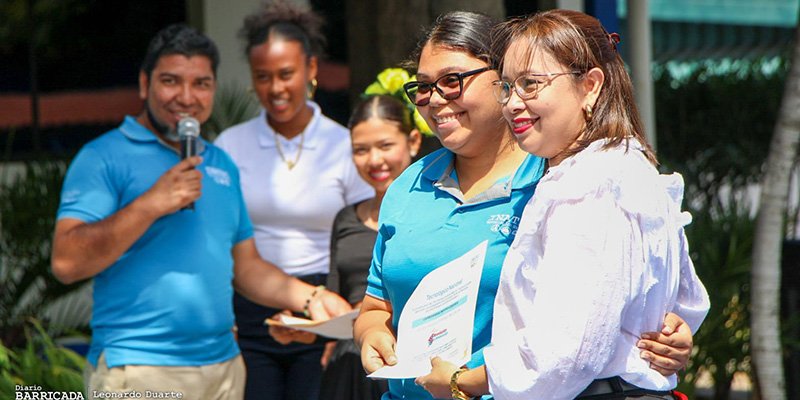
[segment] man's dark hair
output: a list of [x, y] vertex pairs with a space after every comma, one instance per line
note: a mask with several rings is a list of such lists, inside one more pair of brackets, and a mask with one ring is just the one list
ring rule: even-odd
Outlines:
[[149, 78], [159, 59], [164, 56], [178, 54], [188, 57], [199, 55], [207, 57], [211, 61], [213, 73], [216, 76], [217, 69], [220, 57], [217, 48], [211, 39], [193, 28], [183, 24], [174, 24], [166, 27], [159, 31], [150, 42], [142, 64], [141, 69]]

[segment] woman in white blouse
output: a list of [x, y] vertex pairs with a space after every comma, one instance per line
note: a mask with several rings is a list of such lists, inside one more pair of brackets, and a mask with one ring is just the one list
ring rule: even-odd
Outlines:
[[664, 377], [649, 368], [636, 349], [636, 332], [656, 330], [669, 310], [677, 313], [696, 331], [709, 309], [708, 295], [695, 273], [682, 227], [692, 218], [679, 210], [683, 195], [683, 182], [680, 174], [660, 175], [656, 169], [657, 162], [643, 136], [642, 125], [633, 99], [632, 86], [616, 47], [620, 36], [607, 33], [596, 18], [570, 10], [554, 10], [511, 20], [497, 27], [497, 49], [503, 55], [501, 80], [494, 82], [496, 97], [519, 145], [526, 151], [548, 159], [548, 169], [524, 211], [518, 232], [505, 260], [495, 306], [491, 345], [485, 349], [486, 366], [469, 371], [435, 358], [432, 373], [416, 380], [436, 397], [464, 398], [490, 392], [496, 399], [616, 399], [639, 398], [673, 399], [676, 376]]
[[[373, 189], [361, 179], [351, 160], [350, 134], [346, 128], [323, 115], [319, 106], [311, 99], [316, 82], [318, 60], [324, 41], [320, 28], [321, 18], [308, 9], [283, 1], [267, 3], [245, 19], [240, 35], [246, 42], [245, 53], [249, 62], [253, 89], [263, 109], [255, 118], [225, 130], [214, 143], [227, 152], [239, 169], [244, 200], [253, 225], [255, 242], [260, 256], [280, 267], [285, 272], [313, 285], [325, 284], [330, 262], [330, 242], [332, 223], [338, 211], [344, 207], [375, 196]], [[258, 305], [237, 294], [234, 298], [238, 340], [247, 368], [245, 399], [270, 399], [301, 400], [318, 398], [322, 368], [320, 364], [324, 345], [320, 343], [281, 343], [272, 339], [263, 321], [280, 311]], [[320, 285], [315, 294], [325, 289]]]

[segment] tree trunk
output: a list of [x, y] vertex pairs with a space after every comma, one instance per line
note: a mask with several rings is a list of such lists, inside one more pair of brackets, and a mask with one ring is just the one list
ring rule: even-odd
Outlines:
[[352, 101], [372, 82], [381, 70], [391, 67], [397, 67], [399, 63], [408, 59], [424, 29], [428, 27], [439, 14], [455, 10], [465, 10], [481, 12], [499, 19], [506, 17], [503, 0], [383, 0], [377, 1], [347, 0], [346, 4], [349, 64], [350, 68]]
[[764, 176], [755, 233], [755, 240], [753, 254], [751, 304], [751, 352], [757, 376], [759, 399], [782, 400], [786, 398], [780, 329], [780, 298], [781, 280], [780, 257], [785, 234], [784, 229], [791, 170], [800, 138], [800, 29], [795, 42], [793, 58], [768, 156]]
[[[732, 375], [729, 377], [723, 377], [719, 380], [715, 380], [714, 387], [714, 393], [713, 400], [729, 400], [731, 391]], [[724, 375], [723, 373], [718, 375]]]
[[378, 1], [346, 0], [347, 31], [351, 89], [351, 103], [355, 101], [367, 86], [375, 80], [377, 74], [385, 68], [394, 67], [406, 59], [414, 48], [422, 28], [431, 22], [428, 6], [428, 0], [384, 0]]
[[500, 0], [431, 0], [430, 5], [431, 13], [434, 18], [439, 15], [451, 11], [458, 10], [478, 12], [491, 16], [497, 19], [504, 19], [506, 15], [504, 1]]

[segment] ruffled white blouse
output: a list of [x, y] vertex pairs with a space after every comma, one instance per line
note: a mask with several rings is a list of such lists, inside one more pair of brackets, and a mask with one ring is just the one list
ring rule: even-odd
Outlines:
[[660, 330], [664, 315], [671, 311], [681, 316], [695, 333], [709, 309], [708, 294], [695, 273], [683, 227], [691, 222], [691, 215], [680, 211], [683, 194], [683, 180], [679, 174], [661, 175], [647, 160], [638, 141], [631, 139], [629, 143], [603, 150], [606, 140], [599, 140], [549, 170], [539, 183], [534, 196], [524, 210], [518, 232], [505, 260], [495, 303], [492, 342], [484, 351], [491, 393], [498, 399], [573, 399], [595, 379], [618, 376], [642, 388], [666, 390], [676, 387], [676, 376], [665, 377], [649, 367], [648, 362], [640, 358], [636, 343], [641, 333]]

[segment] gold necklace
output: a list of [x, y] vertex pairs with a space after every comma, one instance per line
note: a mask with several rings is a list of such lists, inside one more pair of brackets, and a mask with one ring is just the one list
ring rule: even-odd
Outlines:
[[300, 141], [298, 149], [293, 161], [286, 158], [279, 140], [278, 137], [279, 134], [276, 131], [274, 134], [274, 139], [276, 144], [276, 148], [279, 155], [281, 159], [287, 166], [289, 170], [292, 170], [299, 160], [303, 147], [304, 139], [304, 135], [305, 131], [302, 131], [300, 135]]

